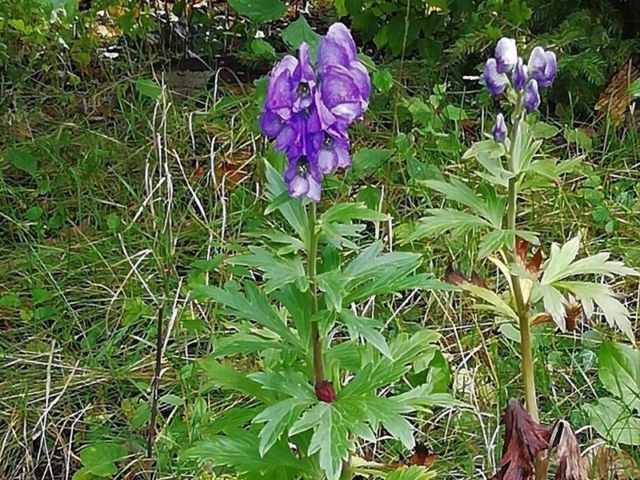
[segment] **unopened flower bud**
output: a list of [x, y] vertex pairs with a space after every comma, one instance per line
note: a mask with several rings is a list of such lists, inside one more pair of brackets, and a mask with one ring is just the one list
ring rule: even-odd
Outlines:
[[507, 134], [507, 128], [503, 114], [499, 113], [496, 119], [496, 122], [492, 130], [493, 137], [496, 142], [501, 143], [505, 141]]
[[316, 383], [315, 388], [315, 392], [318, 399], [319, 400], [326, 403], [333, 403], [336, 399], [336, 394], [333, 385], [330, 381], [322, 380]]

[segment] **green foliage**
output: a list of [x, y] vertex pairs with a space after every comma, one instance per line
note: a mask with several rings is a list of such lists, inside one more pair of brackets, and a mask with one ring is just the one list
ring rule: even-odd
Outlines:
[[600, 348], [598, 355], [598, 377], [605, 387], [615, 398], [600, 397], [597, 402], [586, 407], [590, 420], [600, 435], [615, 444], [637, 445], [640, 441], [640, 353], [637, 349], [618, 343], [604, 342]]

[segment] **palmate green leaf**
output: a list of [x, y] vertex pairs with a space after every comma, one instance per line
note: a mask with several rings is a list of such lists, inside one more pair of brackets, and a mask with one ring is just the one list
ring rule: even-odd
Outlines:
[[412, 425], [401, 415], [414, 411], [410, 406], [396, 402], [393, 398], [378, 397], [371, 395], [360, 398], [361, 406], [367, 417], [368, 421], [376, 430], [381, 423], [389, 433], [395, 438], [399, 439], [407, 449], [412, 450], [415, 445], [415, 441], [412, 430]]
[[349, 280], [346, 287], [347, 291], [357, 285], [366, 281], [374, 279], [390, 270], [399, 269], [410, 271], [417, 269], [421, 262], [420, 255], [407, 252], [392, 252], [380, 255], [382, 247], [381, 242], [375, 242], [364, 250], [344, 268], [343, 273]]
[[80, 459], [83, 465], [90, 473], [99, 477], [111, 477], [118, 473], [118, 468], [114, 464], [126, 458], [127, 452], [123, 445], [116, 443], [98, 443], [85, 447], [80, 453]]
[[629, 445], [640, 445], [640, 418], [627, 408], [623, 403], [618, 400], [610, 398], [601, 398], [595, 403], [590, 405], [586, 405], [585, 408], [589, 415], [591, 424], [601, 436], [614, 445], [622, 444]]
[[343, 461], [348, 459], [351, 446], [347, 425], [336, 405], [321, 402], [317, 404], [297, 421], [290, 429], [289, 434], [291, 436], [301, 433], [310, 429], [314, 429], [307, 454], [311, 456], [319, 452], [319, 463], [328, 480], [338, 480], [340, 475]]
[[339, 203], [332, 206], [320, 216], [320, 224], [327, 224], [336, 222], [341, 223], [347, 223], [353, 220], [361, 220], [378, 222], [381, 221], [386, 221], [390, 218], [389, 216], [368, 208], [364, 203], [358, 203], [352, 202], [350, 203]]
[[391, 352], [383, 335], [375, 329], [376, 322], [371, 319], [363, 317], [359, 317], [347, 310], [342, 312], [341, 317], [349, 329], [359, 335], [360, 335], [386, 357], [393, 361]]
[[610, 342], [604, 342], [600, 348], [598, 354], [598, 371], [599, 379], [610, 392], [617, 397], [632, 410], [636, 410], [640, 413], [640, 351], [629, 346], [622, 344]]
[[449, 232], [455, 236], [461, 236], [473, 230], [480, 228], [492, 228], [492, 225], [487, 221], [481, 218], [471, 214], [452, 209], [427, 209], [425, 213], [431, 216], [421, 219], [415, 228], [407, 238], [402, 240], [403, 244], [437, 235], [441, 235]]
[[229, 467], [235, 469], [242, 478], [253, 478], [290, 480], [312, 474], [314, 470], [312, 461], [308, 458], [297, 458], [292, 452], [286, 441], [279, 441], [262, 457], [259, 452], [259, 439], [257, 433], [240, 429], [229, 432], [227, 436], [215, 436], [199, 442], [193, 447], [182, 453], [181, 457], [187, 459], [196, 459], [215, 467]]
[[444, 195], [448, 200], [456, 202], [471, 208], [475, 213], [481, 216], [489, 222], [496, 228], [500, 228], [500, 220], [498, 215], [485, 203], [481, 197], [464, 183], [456, 179], [452, 179], [450, 183], [439, 181], [429, 180], [421, 182], [428, 187]]
[[[278, 205], [277, 209], [301, 239], [305, 245], [308, 241], [309, 233], [307, 211], [299, 200], [292, 200]], [[265, 161], [267, 182], [267, 198], [272, 202], [279, 198], [288, 191], [281, 174], [268, 162]]]
[[300, 372], [289, 370], [280, 372], [268, 370], [253, 373], [249, 375], [251, 379], [262, 385], [264, 389], [280, 393], [303, 400], [309, 403], [316, 401], [316, 397], [312, 387], [305, 375]]
[[197, 284], [192, 286], [192, 294], [197, 298], [207, 298], [227, 308], [230, 313], [240, 318], [253, 321], [260, 324], [298, 348], [302, 348], [300, 340], [288, 326], [271, 304], [268, 297], [251, 282], [245, 284], [246, 295], [229, 289], [224, 290], [214, 286]]
[[561, 247], [556, 244], [552, 244], [549, 260], [545, 264], [544, 269], [544, 273], [541, 279], [541, 283], [549, 285], [563, 278], [569, 266], [574, 260], [578, 253], [580, 245], [580, 237], [577, 236], [567, 242]]
[[596, 305], [601, 309], [604, 314], [606, 319], [610, 326], [616, 325], [633, 340], [633, 336], [632, 327], [629, 319], [630, 314], [626, 307], [614, 297], [614, 293], [608, 285], [583, 282], [560, 282], [556, 284], [559, 288], [566, 289], [573, 293], [582, 304], [586, 316], [590, 317], [593, 313]]
[[259, 434], [260, 441], [259, 448], [260, 455], [264, 456], [269, 450], [278, 440], [281, 436], [293, 423], [300, 415], [304, 409], [311, 403], [308, 399], [300, 398], [289, 398], [270, 406], [253, 419], [253, 423], [265, 423]]
[[264, 286], [267, 293], [274, 291], [290, 283], [297, 282], [300, 287], [306, 284], [306, 278], [305, 269], [300, 256], [296, 256], [292, 258], [285, 258], [279, 257], [259, 247], [252, 246], [248, 248], [252, 254], [243, 255], [227, 260], [227, 262], [233, 265], [239, 265], [258, 268], [263, 271], [267, 281]]

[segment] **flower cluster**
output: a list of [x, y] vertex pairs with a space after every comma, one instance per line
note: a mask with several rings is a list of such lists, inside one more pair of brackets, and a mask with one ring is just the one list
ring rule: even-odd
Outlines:
[[347, 129], [354, 120], [361, 118], [367, 107], [371, 88], [370, 78], [365, 66], [358, 59], [355, 43], [348, 29], [340, 22], [330, 26], [327, 35], [320, 40], [315, 66], [311, 61], [309, 47], [305, 42], [300, 46], [297, 59], [289, 54], [275, 65], [269, 76], [267, 95], [260, 121], [261, 130], [267, 136], [275, 139], [275, 149], [286, 153], [288, 165], [284, 173], [284, 179], [288, 186], [289, 193], [293, 198], [304, 197], [316, 202], [320, 200], [322, 176], [333, 172], [338, 168], [348, 168], [351, 164]]
[[[515, 40], [508, 38], [502, 38], [498, 43], [495, 50], [495, 57], [488, 60], [484, 66], [483, 79], [485, 84], [492, 95], [498, 95], [504, 92], [508, 85], [511, 85], [516, 92], [526, 112], [530, 113], [536, 110], [540, 104], [539, 88], [548, 88], [552, 83], [557, 73], [557, 62], [555, 54], [538, 46], [534, 48], [529, 57], [527, 65], [525, 65], [523, 59], [519, 57]], [[504, 141], [507, 132], [504, 119], [500, 113], [493, 131], [494, 137], [499, 142]], [[507, 76], [511, 72], [511, 79]]]

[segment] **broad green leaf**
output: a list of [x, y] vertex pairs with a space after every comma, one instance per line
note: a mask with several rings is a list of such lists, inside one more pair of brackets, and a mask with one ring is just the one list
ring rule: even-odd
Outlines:
[[238, 391], [252, 396], [268, 403], [271, 402], [272, 396], [269, 392], [265, 391], [259, 383], [250, 378], [245, 374], [237, 371], [230, 366], [211, 357], [201, 359], [197, 362], [199, 366], [210, 380], [210, 384], [223, 389]]
[[292, 50], [297, 50], [303, 42], [309, 44], [312, 59], [315, 58], [317, 48], [320, 42], [321, 36], [314, 31], [309, 25], [303, 15], [299, 15], [301, 16], [295, 21], [291, 23], [282, 31], [281, 36], [283, 40]]
[[254, 54], [258, 57], [268, 59], [272, 59], [277, 58], [277, 54], [273, 46], [264, 40], [262, 39], [256, 38], [251, 41], [251, 49]]
[[207, 285], [193, 285], [192, 292], [197, 298], [207, 298], [229, 309], [229, 313], [244, 319], [254, 321], [260, 324], [288, 341], [294, 346], [301, 347], [300, 341], [271, 304], [269, 298], [262, 292], [252, 282], [247, 282], [245, 285], [246, 296], [241, 293], [228, 289], [224, 290], [215, 286]]
[[450, 231], [452, 236], [461, 236], [472, 230], [479, 228], [492, 228], [492, 226], [488, 221], [471, 214], [452, 209], [427, 209], [425, 212], [431, 216], [421, 219], [409, 236], [402, 243], [407, 243], [421, 239], [444, 234]]
[[638, 78], [629, 86], [628, 90], [629, 94], [633, 97], [640, 97], [640, 78]]
[[348, 327], [366, 340], [386, 357], [393, 360], [390, 350], [383, 335], [375, 329], [375, 321], [371, 319], [363, 317], [359, 317], [347, 310], [342, 312], [341, 316]]
[[20, 148], [9, 148], [7, 151], [7, 158], [12, 162], [13, 166], [29, 174], [34, 178], [38, 177], [39, 172], [37, 162], [31, 153], [24, 149]]
[[261, 23], [268, 22], [280, 19], [286, 13], [286, 5], [279, 0], [228, 0], [228, 4], [239, 14], [247, 17], [257, 23]]
[[139, 94], [150, 99], [155, 100], [162, 94], [162, 88], [156, 81], [152, 79], [147, 79], [141, 78], [136, 81], [135, 87]]
[[[305, 245], [308, 241], [309, 233], [307, 211], [299, 200], [293, 200], [281, 204], [276, 207], [285, 219], [298, 235]], [[287, 191], [287, 187], [281, 175], [269, 162], [265, 162], [266, 166], [267, 188], [267, 198], [273, 202]]]
[[533, 137], [537, 139], [547, 139], [551, 138], [555, 136], [559, 133], [560, 129], [554, 126], [547, 123], [542, 122], [538, 122], [534, 126], [532, 130]]
[[640, 445], [640, 418], [634, 414], [619, 401], [611, 398], [601, 398], [595, 403], [584, 407], [589, 414], [590, 422], [599, 434], [613, 444]]
[[640, 413], [640, 351], [629, 346], [617, 343], [605, 342], [600, 348], [598, 354], [598, 374], [601, 381], [608, 390], [617, 397], [632, 410], [635, 409]]
[[378, 222], [381, 221], [386, 221], [390, 218], [386, 215], [366, 207], [364, 203], [359, 203], [351, 202], [349, 203], [339, 203], [333, 205], [320, 216], [320, 223], [323, 224], [336, 222], [343, 223], [347, 223], [353, 220], [361, 220]]
[[118, 473], [115, 463], [124, 460], [127, 455], [127, 451], [121, 444], [111, 443], [98, 443], [84, 448], [80, 453], [80, 459], [83, 466], [91, 473], [100, 477], [109, 477]]
[[516, 175], [526, 170], [534, 155], [537, 149], [541, 145], [541, 141], [532, 142], [532, 135], [531, 130], [527, 123], [521, 120], [518, 126], [516, 137], [513, 142], [512, 149], [512, 163], [513, 167], [512, 172]]
[[254, 418], [253, 423], [265, 423], [259, 434], [260, 439], [259, 450], [261, 456], [264, 456], [280, 437], [299, 416], [304, 408], [309, 404], [309, 400], [302, 398], [289, 398], [271, 406], [264, 410]]
[[267, 293], [277, 290], [290, 283], [295, 282], [300, 286], [306, 284], [306, 276], [305, 269], [300, 256], [295, 256], [291, 258], [281, 258], [259, 247], [252, 246], [248, 248], [252, 254], [238, 256], [230, 259], [227, 262], [233, 265], [239, 265], [259, 268], [264, 272], [264, 276], [267, 281], [264, 286]]
[[391, 149], [382, 149], [362, 148], [354, 154], [352, 159], [353, 167], [352, 165], [353, 174], [359, 177], [373, 173], [376, 170], [381, 167], [382, 164], [388, 160], [395, 151]]
[[382, 93], [386, 93], [390, 91], [393, 87], [393, 83], [394, 81], [393, 76], [389, 70], [385, 69], [380, 69], [373, 74], [372, 79], [372, 84]]

